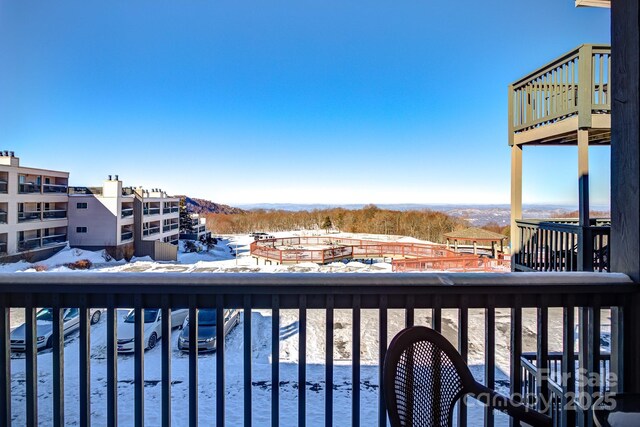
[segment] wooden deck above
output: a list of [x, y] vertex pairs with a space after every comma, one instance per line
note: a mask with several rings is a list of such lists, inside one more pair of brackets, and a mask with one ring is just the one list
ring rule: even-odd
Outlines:
[[509, 145], [557, 144], [577, 144], [577, 130], [589, 130], [589, 144], [610, 144], [611, 112], [610, 72], [611, 74], [610, 47], [606, 45], [582, 45], [522, 78], [509, 86]]

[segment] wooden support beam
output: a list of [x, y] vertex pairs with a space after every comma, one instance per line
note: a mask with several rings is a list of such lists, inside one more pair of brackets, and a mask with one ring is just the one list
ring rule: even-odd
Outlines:
[[513, 258], [515, 254], [519, 253], [521, 249], [520, 235], [516, 223], [516, 219], [522, 219], [522, 147], [514, 144], [511, 148], [511, 226], [510, 235], [511, 233], [510, 253], [512, 257], [512, 270], [515, 265], [517, 260]]
[[591, 234], [589, 215], [589, 137], [589, 132], [586, 128], [577, 130], [578, 138], [578, 168], [579, 190], [579, 224], [581, 228], [578, 237], [578, 271], [593, 271], [593, 238]]
[[[627, 273], [636, 283], [640, 282], [640, 121], [640, 66], [639, 61], [640, 43], [640, 8], [638, 0], [617, 0], [612, 3], [612, 105], [611, 190], [612, 220], [611, 235], [612, 271]], [[624, 332], [622, 356], [624, 370], [622, 374], [624, 392], [640, 392], [640, 342], [637, 338], [637, 332], [640, 328], [640, 317], [638, 313], [640, 304], [638, 296], [629, 301], [623, 312]]]
[[579, 190], [579, 222], [581, 226], [589, 226], [589, 143], [589, 131], [585, 129], [581, 129], [577, 131], [578, 133], [578, 168]]

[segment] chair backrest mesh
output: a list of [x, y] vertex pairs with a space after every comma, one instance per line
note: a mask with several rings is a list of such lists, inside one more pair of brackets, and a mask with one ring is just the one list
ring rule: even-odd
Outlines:
[[454, 405], [461, 395], [463, 388], [463, 382], [457, 370], [449, 356], [430, 341], [417, 341], [408, 346], [401, 354], [398, 362], [394, 384], [398, 414], [403, 426], [424, 427], [450, 426], [452, 422]]

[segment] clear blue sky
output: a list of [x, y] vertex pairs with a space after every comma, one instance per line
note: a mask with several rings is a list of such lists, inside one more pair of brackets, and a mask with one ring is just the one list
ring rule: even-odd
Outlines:
[[[0, 1], [0, 148], [16, 151], [24, 165], [70, 170], [72, 185], [97, 185], [109, 174], [118, 173], [127, 185], [142, 185], [232, 204], [259, 202], [328, 203], [509, 203], [509, 149], [507, 143], [507, 84], [582, 43], [608, 43], [610, 12], [605, 9], [575, 9], [573, 0], [405, 1], [264, 0], [259, 2], [187, 0], [34, 1]], [[525, 149], [524, 202], [571, 203], [577, 199], [577, 159], [573, 148]], [[609, 149], [591, 149], [592, 203], [608, 203]]]

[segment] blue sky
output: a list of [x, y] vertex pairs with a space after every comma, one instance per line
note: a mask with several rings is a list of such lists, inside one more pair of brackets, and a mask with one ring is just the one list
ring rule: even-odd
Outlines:
[[[99, 185], [107, 174], [119, 174], [127, 185], [141, 185], [231, 204], [263, 202], [332, 203], [509, 203], [509, 149], [507, 143], [507, 84], [582, 43], [608, 43], [610, 11], [602, 9], [576, 9], [572, 0], [405, 1], [265, 0], [257, 3], [221, 0], [54, 1], [0, 1], [0, 148], [17, 151], [23, 165], [70, 170], [72, 185]], [[524, 200], [530, 203], [574, 203], [577, 198], [577, 157], [575, 148], [530, 148], [524, 152]], [[592, 204], [608, 203], [609, 148], [591, 149]]]

